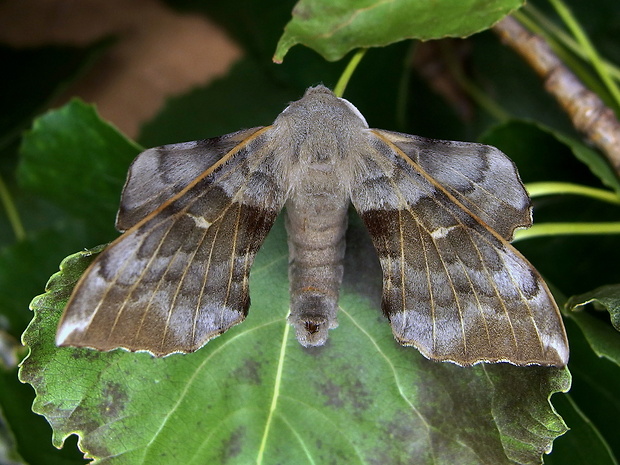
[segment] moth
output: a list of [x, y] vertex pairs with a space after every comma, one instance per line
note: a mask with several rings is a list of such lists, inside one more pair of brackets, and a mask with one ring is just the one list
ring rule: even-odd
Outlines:
[[57, 344], [108, 350], [121, 347], [133, 351], [147, 351], [157, 356], [196, 350], [246, 317], [250, 304], [248, 283], [252, 261], [280, 211], [285, 208], [289, 250], [290, 320], [303, 347], [325, 344], [329, 330], [337, 326], [338, 295], [342, 280], [348, 208], [351, 202], [365, 223], [380, 259], [383, 275], [382, 309], [399, 343], [416, 347], [426, 358], [466, 365], [482, 362], [508, 362], [519, 365], [564, 366], [568, 361], [568, 345], [559, 310], [541, 276], [509, 242], [515, 229], [531, 226], [531, 203], [513, 163], [496, 148], [480, 144], [437, 140], [370, 128], [361, 113], [347, 100], [339, 98], [323, 85], [308, 89], [302, 99], [290, 104], [270, 126], [252, 128], [211, 139], [152, 148], [139, 154], [130, 167], [115, 225], [123, 233], [98, 256], [78, 282], [61, 319], [57, 333]]

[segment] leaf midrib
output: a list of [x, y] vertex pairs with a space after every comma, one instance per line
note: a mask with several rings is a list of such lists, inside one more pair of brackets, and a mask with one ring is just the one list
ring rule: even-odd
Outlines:
[[290, 329], [290, 325], [285, 324], [283, 334], [280, 350], [273, 391], [272, 401], [270, 407], [260, 445], [257, 455], [256, 464], [258, 465], [262, 465], [262, 462], [267, 441], [271, 427], [274, 413], [277, 407], [278, 400], [280, 393], [280, 388], [286, 351], [288, 336]]

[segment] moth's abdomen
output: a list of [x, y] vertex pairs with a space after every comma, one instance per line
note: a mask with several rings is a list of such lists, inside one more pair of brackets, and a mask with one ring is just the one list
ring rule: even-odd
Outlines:
[[348, 203], [342, 200], [335, 201], [333, 197], [326, 195], [312, 195], [288, 201], [286, 205], [286, 225], [288, 234], [289, 254], [289, 272], [291, 303], [289, 322], [295, 326], [298, 341], [305, 347], [323, 345], [327, 338], [328, 330], [337, 327], [336, 317], [339, 291], [342, 280]]

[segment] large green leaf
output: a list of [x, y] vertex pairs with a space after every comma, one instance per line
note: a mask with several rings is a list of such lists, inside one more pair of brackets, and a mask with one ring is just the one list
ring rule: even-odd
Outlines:
[[112, 229], [119, 197], [129, 163], [140, 150], [139, 146], [129, 141], [110, 124], [100, 120], [94, 108], [78, 100], [74, 100], [62, 108], [51, 111], [35, 121], [32, 129], [24, 135], [21, 150], [22, 157], [18, 173], [18, 178], [22, 186], [45, 197], [76, 216], [85, 219], [94, 227]]
[[315, 50], [328, 60], [333, 61], [340, 59], [351, 49], [384, 46], [401, 40], [413, 38], [424, 40], [448, 37], [464, 37], [490, 27], [503, 17], [524, 4], [523, 0], [444, 0], [439, 3], [433, 0], [396, 0], [387, 2], [382, 0], [300, 0], [292, 11], [293, 19], [286, 25], [284, 33], [278, 43], [273, 61], [281, 62], [290, 48], [297, 44], [302, 44]]
[[38, 395], [33, 409], [47, 417], [54, 429], [55, 446], [73, 431], [81, 435], [81, 448], [106, 463], [262, 463], [364, 463], [513, 463], [539, 463], [542, 452], [549, 450], [552, 440], [567, 429], [548, 403], [551, 393], [568, 389], [570, 378], [566, 370], [504, 365], [481, 365], [471, 368], [427, 361], [415, 349], [401, 347], [394, 341], [388, 325], [366, 297], [346, 291], [341, 300], [340, 327], [332, 332], [327, 346], [305, 350], [299, 345], [285, 320], [288, 311], [287, 256], [284, 229], [279, 221], [256, 260], [251, 279], [252, 308], [247, 320], [192, 355], [173, 355], [163, 359], [120, 351], [101, 353], [85, 349], [55, 348], [53, 342], [56, 325], [72, 287], [91, 258], [86, 252], [69, 257], [50, 281], [47, 293], [34, 300], [35, 318], [23, 338], [32, 351], [21, 368], [20, 378], [34, 386]]

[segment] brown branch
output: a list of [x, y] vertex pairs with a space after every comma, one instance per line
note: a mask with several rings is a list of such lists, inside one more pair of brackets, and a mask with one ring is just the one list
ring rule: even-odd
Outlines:
[[546, 90], [554, 96], [569, 116], [574, 126], [586, 136], [588, 140], [601, 150], [606, 156], [616, 172], [620, 175], [620, 123], [613, 112], [596, 94], [585, 87], [573, 73], [569, 70], [552, 50], [544, 39], [527, 31], [518, 21], [511, 17], [507, 17], [495, 25], [493, 29], [500, 37], [504, 43], [516, 50], [543, 79]]

